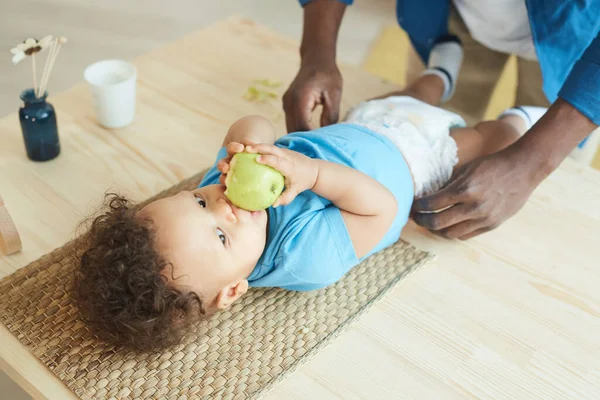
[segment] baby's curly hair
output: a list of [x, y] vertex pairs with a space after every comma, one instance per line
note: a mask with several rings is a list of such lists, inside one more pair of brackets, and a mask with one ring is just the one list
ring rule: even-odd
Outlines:
[[203, 312], [202, 302], [195, 292], [184, 293], [172, 286], [164, 274], [168, 264], [155, 249], [155, 235], [151, 222], [136, 217], [137, 209], [125, 198], [116, 194], [106, 194], [103, 212], [92, 220], [88, 232], [84, 235], [73, 287], [73, 294], [82, 317], [92, 331], [105, 341], [145, 351], [163, 348], [178, 342], [195, 321], [199, 320]]

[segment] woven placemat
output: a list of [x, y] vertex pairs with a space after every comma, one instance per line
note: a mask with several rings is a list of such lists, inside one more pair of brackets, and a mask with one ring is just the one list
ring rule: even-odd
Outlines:
[[[117, 349], [96, 339], [79, 319], [68, 290], [72, 281], [77, 246], [76, 239], [0, 281], [0, 321], [37, 357], [78, 396], [84, 399], [257, 399], [329, 343], [411, 271], [430, 259], [430, 255], [402, 241], [384, 251], [372, 256], [354, 269], [335, 285], [319, 291], [300, 293], [274, 289], [252, 289], [239, 303], [201, 323], [196, 332], [180, 344], [160, 353], [139, 353]], [[199, 174], [158, 195], [162, 196], [196, 186], [203, 174]]]

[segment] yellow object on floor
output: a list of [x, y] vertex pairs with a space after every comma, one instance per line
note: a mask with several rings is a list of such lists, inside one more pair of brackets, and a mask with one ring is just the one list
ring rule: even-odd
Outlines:
[[[406, 70], [406, 56], [409, 44], [410, 45], [407, 34], [397, 25], [391, 25], [384, 28], [381, 33], [372, 46], [372, 48], [363, 65], [364, 69], [384, 79], [402, 86], [406, 84], [405, 80]], [[492, 95], [485, 117], [487, 119], [492, 119], [505, 109], [512, 106], [514, 102], [517, 74], [516, 58], [511, 57], [506, 65], [505, 69]], [[600, 151], [598, 151], [592, 165], [595, 169], [600, 169]]]

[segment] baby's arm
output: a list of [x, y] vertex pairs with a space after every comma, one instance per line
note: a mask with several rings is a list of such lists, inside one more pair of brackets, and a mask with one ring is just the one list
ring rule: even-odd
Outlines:
[[276, 140], [274, 128], [270, 122], [264, 117], [257, 115], [251, 115], [242, 118], [233, 123], [229, 129], [221, 147], [226, 147], [229, 143], [234, 142], [246, 144], [250, 142], [259, 143], [273, 144]]
[[322, 160], [314, 160], [318, 165], [319, 170], [316, 182], [312, 189], [317, 194], [329, 200], [339, 208], [353, 243], [354, 249], [358, 258], [362, 257], [370, 252], [383, 238], [392, 224], [397, 213], [398, 206], [394, 195], [383, 185], [369, 176], [357, 170], [341, 165]]
[[269, 145], [261, 144], [246, 147], [246, 151], [262, 154], [257, 161], [270, 166], [280, 171], [285, 177], [285, 190], [274, 206], [288, 204], [295, 198], [297, 194], [305, 190], [311, 190], [330, 201], [339, 208], [353, 243], [355, 253], [359, 258], [369, 253], [383, 238], [392, 224], [397, 213], [398, 206], [395, 197], [387, 188], [371, 177], [359, 171], [346, 166], [319, 159], [312, 159], [298, 152]]

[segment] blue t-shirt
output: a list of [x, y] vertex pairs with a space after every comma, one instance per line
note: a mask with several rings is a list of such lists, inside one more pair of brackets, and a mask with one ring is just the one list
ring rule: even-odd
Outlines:
[[[334, 283], [362, 260], [357, 258], [348, 232], [339, 209], [328, 200], [308, 190], [297, 196], [291, 204], [269, 209], [269, 228], [265, 250], [248, 280], [252, 287], [279, 287], [290, 290], [306, 291], [322, 288]], [[413, 181], [408, 167], [397, 147], [387, 138], [358, 125], [344, 123], [329, 126], [307, 132], [298, 132], [287, 135], [276, 141], [275, 146], [300, 152], [312, 158], [322, 159], [356, 169], [374, 178], [394, 194], [398, 205], [398, 211], [395, 220], [385, 236], [366, 257], [391, 245], [397, 241], [408, 219], [414, 196]], [[219, 183], [220, 174], [214, 164], [202, 181], [199, 187]], [[217, 155], [217, 161], [226, 156], [226, 151], [223, 147]]]

